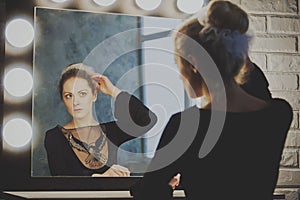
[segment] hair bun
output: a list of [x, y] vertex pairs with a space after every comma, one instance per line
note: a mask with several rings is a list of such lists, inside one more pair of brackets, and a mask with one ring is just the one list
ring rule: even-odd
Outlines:
[[229, 29], [219, 29], [209, 24], [205, 24], [207, 25], [200, 31], [199, 35], [200, 43], [208, 48], [205, 49], [210, 49], [211, 55], [212, 56], [219, 61], [221, 65], [227, 63], [227, 69], [226, 71], [230, 74], [234, 74], [239, 71], [241, 65], [244, 61], [245, 55], [247, 54], [249, 46], [249, 40], [252, 38], [246, 34], [242, 34], [238, 31], [233, 31]]
[[203, 8], [198, 12], [197, 17], [200, 24], [204, 25], [208, 23], [215, 27], [219, 29], [228, 29], [234, 31], [238, 31], [242, 34], [246, 33], [249, 27], [249, 19], [247, 13], [242, 9], [238, 6], [229, 1], [214, 1], [207, 6]]

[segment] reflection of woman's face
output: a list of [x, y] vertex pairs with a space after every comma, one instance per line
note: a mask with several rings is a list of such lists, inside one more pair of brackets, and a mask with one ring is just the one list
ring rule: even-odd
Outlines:
[[68, 112], [73, 118], [74, 119], [82, 119], [93, 116], [92, 115], [92, 109], [93, 103], [96, 99], [96, 94], [93, 94], [92, 90], [89, 85], [87, 80], [77, 77], [72, 77], [65, 81], [63, 85], [63, 89], [62, 93], [63, 101], [66, 107]]

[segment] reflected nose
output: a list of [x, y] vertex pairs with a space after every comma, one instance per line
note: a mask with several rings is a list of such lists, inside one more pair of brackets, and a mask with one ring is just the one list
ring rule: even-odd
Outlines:
[[79, 104], [79, 99], [75, 94], [73, 97], [73, 105], [75, 106]]

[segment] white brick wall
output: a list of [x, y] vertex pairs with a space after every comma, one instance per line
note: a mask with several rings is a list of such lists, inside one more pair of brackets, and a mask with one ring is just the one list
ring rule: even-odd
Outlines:
[[[300, 184], [300, 115], [300, 83], [299, 79], [300, 75], [300, 5], [300, 0], [240, 0], [239, 2], [236, 0], [249, 14], [250, 18], [250, 30], [253, 30], [255, 37], [250, 46], [250, 57], [264, 72], [269, 82], [272, 96], [286, 99], [291, 105], [293, 109], [293, 120], [287, 138], [282, 156], [281, 165], [278, 181], [278, 188], [274, 191], [286, 194], [286, 200], [299, 200], [299, 189], [294, 187]], [[290, 188], [280, 188], [280, 185], [290, 185]]]
[[256, 63], [263, 71], [266, 71], [267, 69], [267, 58], [266, 54], [262, 53], [264, 54], [258, 53], [250, 53], [250, 55], [249, 55], [252, 61]]
[[266, 17], [264, 16], [250, 16], [250, 27], [255, 27], [255, 31], [258, 32], [266, 32]]
[[298, 17], [270, 17], [268, 21], [268, 31], [269, 31], [273, 33], [294, 34], [296, 34], [300, 32], [300, 18]]
[[274, 54], [275, 55], [269, 54], [271, 55], [267, 55], [268, 69], [269, 71], [286, 72], [299, 72], [300, 74], [300, 58], [299, 54], [286, 54], [288, 55]]
[[272, 96], [275, 98], [282, 98], [288, 101], [292, 107], [294, 111], [295, 110], [300, 110], [300, 91], [270, 91], [272, 92]]
[[280, 194], [284, 193], [286, 197], [284, 198], [288, 200], [289, 199], [293, 199], [297, 200], [296, 199], [298, 200], [299, 190], [298, 188], [279, 188], [281, 189], [276, 189], [275, 192]]
[[297, 41], [298, 40], [296, 36], [284, 36], [280, 35], [280, 36], [267, 35], [265, 36], [256, 36], [254, 39], [254, 41], [250, 47], [251, 51], [262, 52], [279, 52], [296, 53], [298, 48]]
[[299, 127], [299, 111], [294, 111], [293, 114], [293, 120], [291, 126], [291, 128], [296, 129], [300, 128]]
[[291, 129], [288, 133], [288, 135], [285, 143], [285, 147], [290, 148], [299, 148], [300, 146], [300, 131], [297, 129]]
[[292, 167], [296, 168], [299, 167], [298, 158], [299, 157], [298, 154], [298, 149], [285, 149], [282, 154], [282, 156], [281, 165], [287, 167]]
[[247, 11], [251, 13], [276, 13], [281, 14], [285, 13], [292, 14], [297, 14], [298, 10], [297, 5], [297, 0], [241, 0], [241, 4], [243, 8]]
[[274, 73], [275, 72], [269, 73], [271, 72], [266, 72], [265, 74], [269, 83], [269, 89], [272, 90], [280, 90], [278, 91], [285, 90], [297, 90], [298, 88], [298, 75], [293, 73], [282, 73], [278, 72]]

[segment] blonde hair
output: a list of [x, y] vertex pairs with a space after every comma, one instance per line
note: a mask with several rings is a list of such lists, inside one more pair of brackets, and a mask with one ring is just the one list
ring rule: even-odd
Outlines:
[[[245, 57], [248, 50], [248, 45], [250, 37], [244, 34], [248, 29], [249, 21], [248, 17], [245, 11], [244, 11], [236, 5], [228, 1], [214, 1], [210, 3], [206, 18], [201, 24], [196, 16], [188, 20], [179, 27], [174, 35], [175, 39], [175, 52], [184, 57], [190, 55], [194, 55], [198, 52], [191, 52], [194, 51], [190, 47], [186, 38], [181, 36], [182, 34], [202, 45], [214, 60], [223, 78], [228, 80], [229, 79], [234, 78], [238, 79], [237, 82], [242, 82], [243, 76], [240, 75], [241, 70], [245, 63]], [[184, 58], [180, 58], [182, 63], [185, 65], [189, 63]], [[247, 74], [245, 68], [242, 74]]]

